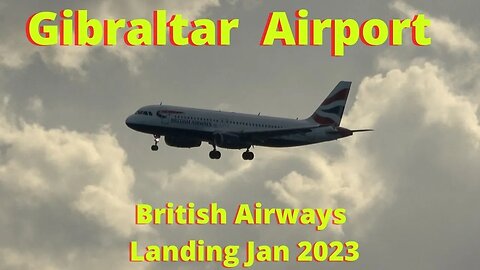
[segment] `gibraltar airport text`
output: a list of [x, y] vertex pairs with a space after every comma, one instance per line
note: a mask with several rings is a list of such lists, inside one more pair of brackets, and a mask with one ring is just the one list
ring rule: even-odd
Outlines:
[[[292, 261], [316, 263], [321, 262], [353, 262], [358, 260], [360, 255], [358, 242], [352, 240], [342, 241], [297, 241], [296, 250], [292, 251], [288, 245], [271, 245], [248, 240], [241, 244], [218, 245], [202, 239], [185, 240], [182, 245], [174, 245], [170, 244], [158, 245], [141, 244], [137, 241], [129, 241], [129, 257], [131, 262], [159, 262], [163, 263], [188, 262], [215, 262], [220, 264], [225, 268], [233, 268], [238, 267], [249, 268], [259, 263], [279, 263]], [[216, 203], [211, 203], [206, 207], [196, 207], [195, 203], [190, 202], [185, 205], [178, 205], [168, 202], [164, 207], [156, 208], [148, 204], [136, 204], [135, 209], [135, 224], [140, 225], [158, 225], [162, 226], [175, 225], [224, 225], [228, 224], [241, 225], [296, 225], [311, 226], [314, 231], [324, 231], [329, 225], [336, 226], [344, 224], [347, 220], [346, 209], [342, 208], [305, 208], [301, 209], [285, 208], [266, 208], [259, 202], [251, 205], [243, 203], [238, 205], [233, 218], [229, 219], [227, 211]]]
[[[201, 18], [193, 20], [188, 20], [181, 14], [175, 14], [168, 16], [167, 10], [157, 10], [153, 11], [151, 18], [121, 19], [110, 18], [102, 20], [88, 17], [88, 10], [76, 10], [66, 9], [59, 12], [45, 11], [38, 12], [30, 16], [26, 23], [26, 36], [31, 43], [38, 46], [95, 46], [99, 45], [108, 46], [116, 46], [119, 38], [128, 46], [164, 46], [168, 44], [176, 46], [227, 46], [231, 45], [232, 32], [240, 27], [240, 19], [234, 18], [213, 20], [208, 18]], [[270, 12], [267, 18], [259, 44], [263, 46], [272, 46], [276, 42], [284, 46], [324, 46], [324, 35], [330, 35], [330, 51], [332, 56], [345, 56], [345, 47], [356, 45], [359, 41], [368, 46], [379, 46], [385, 44], [392, 46], [400, 46], [404, 44], [404, 33], [411, 36], [411, 42], [418, 46], [427, 46], [431, 44], [431, 38], [426, 36], [426, 30], [430, 23], [424, 14], [417, 14], [410, 18], [383, 20], [376, 18], [369, 19], [359, 23], [354, 19], [310, 18], [308, 9], [298, 9], [293, 15], [283, 11]]]

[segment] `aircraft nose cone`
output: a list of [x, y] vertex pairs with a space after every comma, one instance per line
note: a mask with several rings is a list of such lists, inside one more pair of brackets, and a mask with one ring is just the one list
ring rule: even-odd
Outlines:
[[129, 128], [132, 128], [133, 123], [133, 119], [131, 118], [133, 118], [130, 114], [130, 116], [126, 118], [125, 123]]

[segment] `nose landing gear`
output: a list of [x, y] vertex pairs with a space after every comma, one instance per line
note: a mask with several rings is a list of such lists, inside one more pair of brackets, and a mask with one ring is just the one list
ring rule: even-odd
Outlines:
[[160, 135], [153, 135], [154, 137], [154, 145], [151, 146], [151, 150], [154, 151], [158, 151], [159, 147], [158, 148], [158, 143], [160, 139]]

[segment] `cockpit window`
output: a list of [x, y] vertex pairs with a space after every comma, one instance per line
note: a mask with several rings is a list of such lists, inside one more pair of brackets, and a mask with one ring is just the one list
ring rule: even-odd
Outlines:
[[139, 111], [135, 112], [135, 114], [142, 115], [152, 116], [153, 115], [152, 112], [148, 111], [138, 110]]

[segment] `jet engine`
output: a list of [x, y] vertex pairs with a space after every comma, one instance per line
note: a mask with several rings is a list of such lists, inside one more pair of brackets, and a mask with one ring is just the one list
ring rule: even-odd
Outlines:
[[183, 148], [189, 148], [198, 147], [202, 144], [201, 140], [200, 140], [193, 138], [178, 136], [165, 136], [165, 143], [170, 146], [174, 147]]

